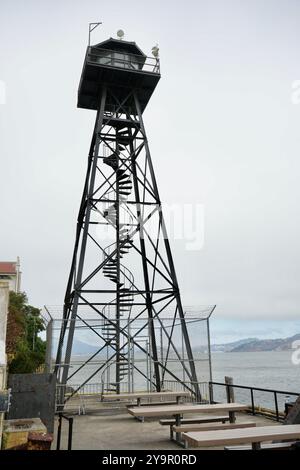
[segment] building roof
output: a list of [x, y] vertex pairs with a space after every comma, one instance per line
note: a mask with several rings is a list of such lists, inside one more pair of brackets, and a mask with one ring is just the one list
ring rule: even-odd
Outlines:
[[16, 262], [0, 262], [0, 274], [15, 274], [17, 273]]

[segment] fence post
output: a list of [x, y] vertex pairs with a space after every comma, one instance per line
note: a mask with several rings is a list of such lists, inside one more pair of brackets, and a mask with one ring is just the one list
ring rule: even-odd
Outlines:
[[73, 426], [73, 418], [69, 418], [69, 422], [68, 439], [68, 450], [72, 450], [72, 442]]
[[278, 405], [277, 394], [275, 390], [274, 392], [274, 396], [275, 406], [276, 416], [276, 420], [279, 421], [279, 412]]
[[255, 415], [255, 411], [254, 398], [253, 388], [250, 389], [251, 395], [251, 400], [252, 414]]
[[57, 434], [57, 443], [56, 450], [60, 450], [61, 436], [62, 419], [62, 413], [59, 413], [58, 429]]
[[234, 390], [232, 386], [233, 384], [233, 378], [231, 377], [225, 376], [224, 380], [226, 385], [226, 389], [227, 401], [228, 403], [232, 403], [235, 401], [234, 396]]
[[51, 373], [52, 369], [51, 370], [52, 362], [52, 350], [53, 330], [53, 319], [50, 319], [50, 320], [47, 325], [46, 330], [46, 352], [45, 365], [44, 372], [49, 373]]
[[214, 403], [213, 390], [213, 386], [212, 382], [209, 382], [209, 400], [212, 405]]

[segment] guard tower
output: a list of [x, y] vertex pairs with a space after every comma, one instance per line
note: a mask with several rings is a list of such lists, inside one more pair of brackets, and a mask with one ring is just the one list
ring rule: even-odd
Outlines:
[[[87, 49], [78, 91], [78, 107], [96, 111], [95, 124], [89, 151], [87, 171], [77, 223], [76, 239], [70, 273], [65, 296], [63, 319], [56, 361], [56, 367], [59, 383], [64, 386], [76, 374], [83, 376], [83, 371], [98, 354], [101, 364], [90, 374], [85, 374], [80, 380], [83, 386], [96, 375], [106, 376], [104, 391], [110, 392], [131, 391], [133, 372], [140, 374], [150, 383], [152, 390], [159, 391], [164, 388], [164, 380], [168, 377], [180, 381], [182, 369], [192, 385], [192, 392], [199, 397], [195, 365], [173, 261], [143, 119], [143, 113], [160, 78], [160, 66], [157, 47], [153, 49], [153, 57], [147, 57], [134, 42], [111, 38]], [[77, 370], [70, 370], [72, 347], [78, 321], [94, 334], [93, 344], [97, 343], [100, 347]], [[175, 347], [174, 332], [175, 322], [179, 327], [184, 341], [181, 352]], [[134, 355], [146, 356], [151, 373], [131, 360]], [[158, 351], [159, 340], [155, 324], [160, 324], [160, 334], [164, 334], [167, 345], [163, 351]], [[165, 327], [160, 320], [167, 310], [171, 325]], [[171, 350], [175, 359], [176, 366], [168, 361]], [[88, 322], [91, 314], [95, 320]]]

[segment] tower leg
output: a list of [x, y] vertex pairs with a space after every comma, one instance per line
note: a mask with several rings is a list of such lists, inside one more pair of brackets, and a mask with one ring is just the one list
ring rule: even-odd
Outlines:
[[[66, 348], [61, 381], [62, 389], [62, 393], [65, 393], [64, 386], [66, 385], [69, 372], [72, 349], [75, 327], [79, 298], [76, 292], [76, 287], [81, 285], [83, 271], [86, 247], [90, 221], [91, 209], [92, 205], [90, 200], [93, 194], [95, 178], [97, 167], [100, 139], [99, 134], [103, 121], [106, 98], [106, 90], [104, 89], [101, 97], [100, 106], [96, 119], [96, 123], [94, 133], [94, 137], [95, 143], [93, 151], [93, 158], [91, 170], [90, 179], [88, 186], [88, 194], [82, 235], [79, 258], [78, 269], [75, 281], [75, 293], [72, 304], [70, 319], [68, 320], [69, 326], [69, 330]], [[67, 323], [64, 328], [67, 329]]]
[[[146, 254], [144, 238], [143, 227], [144, 226], [140, 225], [139, 233], [140, 247], [142, 255], [142, 259], [144, 280], [146, 295], [146, 303], [148, 314], [150, 337], [153, 358], [154, 364], [154, 371], [156, 387], [156, 392], [161, 390], [160, 370], [158, 362], [158, 357], [154, 324], [153, 321], [153, 316], [152, 303], [150, 291], [150, 286]], [[133, 159], [132, 164], [132, 170], [134, 182], [134, 186], [137, 209], [137, 214], [139, 223], [141, 220], [141, 214], [140, 197], [139, 190], [137, 182], [137, 176], [135, 162]], [[133, 147], [130, 151], [134, 152]]]
[[[193, 386], [198, 401], [201, 401], [201, 394], [199, 388], [197, 376], [193, 354], [188, 333], [184, 316], [178, 284], [171, 251], [166, 229], [163, 215], [161, 210], [159, 210], [159, 214], [163, 235], [165, 246], [173, 282], [176, 287], [177, 292], [176, 297], [178, 310], [185, 344], [190, 368], [193, 382]], [[154, 171], [149, 147], [147, 139], [140, 106], [138, 98], [136, 94], [134, 94], [135, 104], [139, 119], [141, 129], [144, 136], [144, 140], [147, 159], [151, 175], [153, 185], [158, 202], [160, 199]]]

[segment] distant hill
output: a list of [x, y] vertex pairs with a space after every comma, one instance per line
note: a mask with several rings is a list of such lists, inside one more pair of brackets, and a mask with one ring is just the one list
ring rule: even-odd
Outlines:
[[[211, 344], [211, 352], [244, 352], [267, 351], [286, 351], [292, 349], [292, 343], [297, 340], [300, 341], [300, 333], [293, 336], [286, 338], [269, 339], [247, 338], [228, 343], [220, 344]], [[72, 355], [78, 355], [87, 356], [93, 354], [98, 351], [98, 347], [79, 340], [74, 340], [72, 351]], [[207, 347], [202, 347], [200, 346], [195, 348], [195, 351], [205, 353], [207, 352]], [[104, 351], [96, 356], [99, 358], [106, 356], [106, 352]]]
[[297, 334], [291, 337], [285, 338], [270, 339], [262, 340], [255, 339], [255, 340], [234, 346], [231, 350], [231, 352], [240, 352], [263, 351], [286, 351], [292, 349], [292, 343], [297, 340], [300, 341], [300, 334]]
[[244, 339], [238, 340], [234, 342], [227, 343], [221, 344], [212, 344], [211, 347], [211, 351], [214, 352], [230, 352], [236, 348], [240, 347], [241, 346], [245, 346], [249, 343], [254, 343], [252, 342], [260, 341], [256, 338], [246, 338]]
[[76, 339], [75, 339], [73, 343], [72, 352], [73, 355], [87, 355], [95, 353], [99, 348], [101, 346], [97, 347], [89, 344]]
[[[73, 343], [72, 351], [72, 355], [77, 356], [89, 356], [95, 354], [103, 345], [103, 343], [99, 344], [99, 346], [91, 345], [85, 342], [75, 339]], [[101, 352], [97, 354], [96, 359], [101, 359], [106, 358], [107, 354], [107, 350], [106, 348], [101, 351]], [[112, 355], [115, 351], [114, 349], [110, 347], [110, 352]]]

